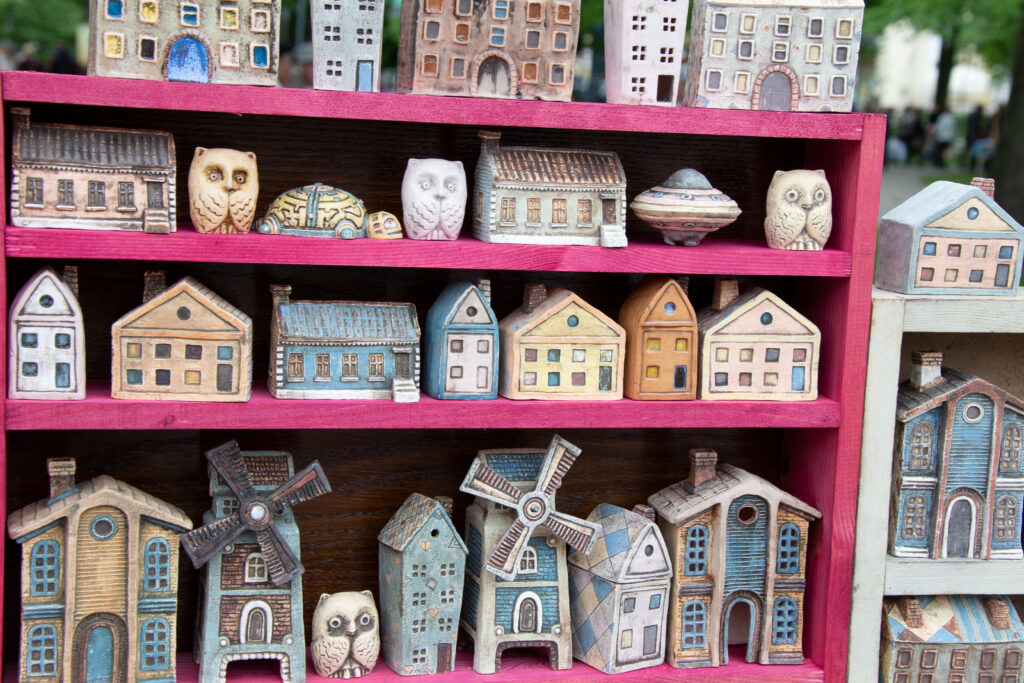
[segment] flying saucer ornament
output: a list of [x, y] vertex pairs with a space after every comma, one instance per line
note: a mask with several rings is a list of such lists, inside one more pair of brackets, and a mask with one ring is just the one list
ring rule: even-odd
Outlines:
[[644, 191], [635, 197], [630, 206], [636, 216], [661, 232], [666, 243], [671, 245], [680, 244], [695, 247], [708, 234], [734, 222], [742, 212], [736, 202], [719, 190], [714, 188], [703, 174], [691, 168], [685, 168], [677, 171], [660, 185]]

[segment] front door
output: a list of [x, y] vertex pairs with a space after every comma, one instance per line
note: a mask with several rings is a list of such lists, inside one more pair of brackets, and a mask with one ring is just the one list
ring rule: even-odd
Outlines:
[[401, 352], [395, 352], [395, 376], [401, 378], [407, 378], [411, 377], [410, 353], [406, 350]]
[[730, 644], [746, 644], [745, 662], [756, 662], [759, 655], [758, 650], [758, 640], [760, 616], [757, 612], [757, 608], [750, 598], [739, 597], [733, 599], [726, 608], [722, 624], [721, 646], [722, 650], [721, 665], [728, 665], [728, 648]]
[[266, 634], [267, 622], [265, 610], [256, 607], [249, 612], [245, 628], [245, 638], [246, 642], [255, 642], [262, 643], [267, 641]]
[[792, 82], [789, 76], [782, 72], [777, 71], [768, 75], [763, 81], [756, 109], [771, 111], [791, 111]]
[[72, 645], [73, 658], [71, 664], [72, 673], [71, 678], [72, 683], [124, 683], [127, 679], [126, 672], [127, 650], [127, 632], [123, 619], [111, 613], [98, 613], [87, 617], [80, 622], [75, 630]]
[[356, 91], [361, 92], [371, 92], [374, 90], [373, 77], [373, 62], [368, 60], [360, 60], [357, 62], [356, 81]]
[[538, 631], [537, 604], [534, 599], [529, 597], [522, 600], [519, 607], [518, 632], [522, 633], [525, 632], [532, 633]]
[[446, 673], [452, 671], [451, 661], [452, 657], [452, 643], [438, 643], [437, 658], [437, 665], [436, 669], [437, 673]]
[[483, 60], [479, 67], [478, 73], [477, 96], [482, 97], [491, 97], [506, 98], [511, 97], [511, 77], [508, 63], [503, 58], [492, 56]]
[[217, 391], [222, 392], [229, 392], [233, 391], [233, 366], [229, 364], [217, 364], [217, 370], [216, 381]]
[[207, 83], [209, 79], [208, 70], [209, 57], [205, 46], [199, 39], [189, 36], [183, 36], [173, 43], [168, 53], [167, 70], [167, 80]]
[[601, 198], [602, 208], [602, 220], [604, 224], [609, 224], [613, 225], [617, 223], [616, 208], [616, 203], [615, 199], [609, 198]]
[[113, 679], [114, 653], [114, 638], [112, 630], [107, 626], [97, 626], [90, 631], [87, 640], [85, 657], [86, 657], [85, 675], [86, 683], [112, 683]]
[[599, 366], [599, 386], [598, 384], [599, 391], [606, 392], [612, 390], [612, 370], [611, 366]]
[[164, 209], [164, 198], [163, 183], [154, 181], [146, 181], [147, 199], [147, 207], [151, 209]]
[[964, 558], [973, 557], [974, 553], [975, 520], [974, 507], [968, 498], [959, 498], [951, 504], [946, 530], [946, 557], [957, 557]]

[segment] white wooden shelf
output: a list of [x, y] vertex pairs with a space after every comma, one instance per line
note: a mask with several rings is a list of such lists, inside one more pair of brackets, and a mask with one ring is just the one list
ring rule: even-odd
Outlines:
[[945, 296], [927, 295], [905, 295], [873, 288], [873, 302], [895, 302], [902, 307], [902, 332], [965, 333], [1024, 333], [1024, 293], [1011, 297]]
[[884, 595], [993, 594], [1024, 594], [1024, 560], [945, 560], [896, 558], [891, 556], [886, 559], [885, 568]]

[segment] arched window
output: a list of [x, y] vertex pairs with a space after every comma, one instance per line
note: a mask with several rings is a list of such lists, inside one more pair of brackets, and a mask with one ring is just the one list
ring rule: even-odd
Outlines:
[[1016, 473], [1021, 471], [1022, 431], [1020, 426], [1011, 424], [1006, 426], [1004, 430], [999, 462], [999, 471]]
[[913, 470], [930, 469], [932, 465], [932, 454], [934, 446], [934, 424], [928, 420], [916, 423], [911, 430], [911, 446], [909, 468]]
[[27, 672], [30, 677], [41, 676], [53, 676], [57, 674], [57, 647], [56, 630], [52, 625], [44, 624], [32, 627], [28, 632], [27, 639]]
[[925, 538], [925, 530], [927, 517], [924, 496], [915, 494], [907, 497], [904, 502], [903, 513], [903, 519], [902, 538], [907, 539], [921, 539]]
[[166, 591], [170, 589], [169, 571], [170, 555], [168, 543], [163, 538], [154, 538], [146, 543], [144, 553], [144, 591], [150, 592], [159, 591]]
[[798, 631], [797, 624], [797, 606], [795, 601], [788, 597], [781, 597], [775, 601], [774, 609], [772, 643], [777, 644], [796, 644]]
[[706, 644], [705, 636], [706, 610], [704, 603], [699, 601], [690, 601], [685, 604], [683, 610], [682, 637], [682, 649], [703, 648]]
[[533, 574], [537, 572], [538, 560], [537, 553], [535, 549], [529, 546], [524, 549], [520, 560], [518, 574]]
[[994, 521], [995, 533], [997, 539], [1003, 541], [1009, 541], [1017, 538], [1018, 503], [1015, 497], [1009, 495], [1005, 495], [997, 498], [995, 505]]
[[168, 622], [162, 618], [154, 618], [143, 622], [141, 629], [141, 669], [146, 671], [157, 670], [164, 670], [169, 668], [169, 631]]
[[30, 595], [35, 596], [53, 596], [58, 594], [59, 566], [59, 545], [53, 541], [46, 540], [36, 543], [33, 547], [30, 558], [31, 572]]
[[273, 628], [273, 615], [269, 605], [261, 600], [252, 600], [243, 606], [239, 621], [240, 637], [240, 643], [270, 643]]
[[785, 574], [798, 572], [800, 563], [800, 529], [796, 524], [788, 523], [782, 525], [779, 533], [777, 559], [777, 572]]
[[244, 583], [259, 583], [268, 581], [268, 571], [266, 563], [260, 552], [253, 552], [246, 557]]
[[688, 529], [686, 537], [686, 558], [684, 570], [684, 576], [706, 576], [706, 567], [708, 530], [706, 526], [699, 524]]

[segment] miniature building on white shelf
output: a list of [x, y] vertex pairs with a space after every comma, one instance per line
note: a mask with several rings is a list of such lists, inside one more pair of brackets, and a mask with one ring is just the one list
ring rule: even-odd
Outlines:
[[379, 81], [383, 24], [386, 7], [385, 0], [327, 0], [309, 3], [312, 16], [313, 74], [313, 88], [320, 89], [368, 92], [379, 92], [380, 86]]
[[608, 103], [675, 106], [681, 69], [689, 3], [675, 0], [616, 0], [604, 2], [605, 77], [606, 99]]

